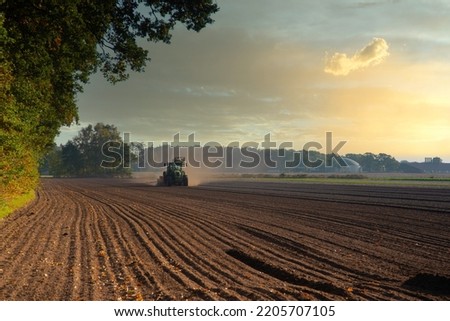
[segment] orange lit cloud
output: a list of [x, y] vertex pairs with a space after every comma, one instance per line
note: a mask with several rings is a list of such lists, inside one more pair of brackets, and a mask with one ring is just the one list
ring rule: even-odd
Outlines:
[[326, 65], [324, 71], [337, 76], [343, 76], [347, 75], [351, 72], [360, 69], [380, 64], [389, 54], [388, 50], [389, 46], [385, 40], [381, 38], [374, 38], [372, 42], [351, 57], [349, 57], [344, 53], [336, 53], [330, 57], [327, 58]]

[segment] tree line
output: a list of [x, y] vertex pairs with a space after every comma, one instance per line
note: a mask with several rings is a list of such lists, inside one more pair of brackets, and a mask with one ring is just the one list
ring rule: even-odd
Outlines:
[[[144, 144], [137, 142], [125, 143], [120, 133], [115, 125], [98, 123], [94, 125], [89, 125], [81, 129], [75, 137], [64, 144], [54, 146], [40, 161], [39, 171], [41, 175], [51, 175], [57, 177], [129, 177], [133, 171], [162, 170], [162, 165], [174, 157], [174, 147], [167, 148], [159, 147], [145, 148]], [[221, 166], [213, 168], [221, 172], [254, 172], [263, 173], [273, 171], [282, 173], [311, 172], [327, 172], [346, 171], [345, 164], [340, 164], [338, 155], [327, 164], [327, 157], [331, 156], [316, 151], [274, 150], [254, 149], [250, 151], [237, 148], [226, 147], [223, 151], [223, 156], [233, 155], [230, 162], [225, 156]], [[376, 154], [368, 152], [363, 154], [349, 153], [343, 156], [357, 162], [361, 167], [361, 172], [393, 172], [404, 171], [400, 162], [390, 155], [383, 153]], [[194, 149], [194, 158], [187, 157], [187, 162], [194, 161], [204, 166], [207, 161], [205, 149], [210, 147], [205, 146]], [[253, 160], [260, 160], [252, 166], [242, 166], [243, 162], [250, 165], [249, 152], [253, 154]], [[160, 161], [155, 163], [154, 159]], [[273, 162], [272, 166], [267, 164]]]

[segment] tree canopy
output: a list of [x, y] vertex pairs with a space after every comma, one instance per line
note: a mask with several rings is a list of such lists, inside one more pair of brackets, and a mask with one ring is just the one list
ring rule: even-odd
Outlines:
[[[128, 71], [142, 71], [149, 59], [148, 52], [137, 43], [140, 37], [152, 42], [170, 42], [172, 30], [177, 22], [185, 24], [188, 29], [199, 31], [208, 24], [213, 22], [211, 15], [219, 9], [211, 0], [104, 0], [100, 1], [80, 0], [64, 1], [42, 0], [6, 0], [1, 5], [8, 40], [3, 43], [6, 58], [11, 64], [11, 69], [14, 79], [12, 93], [29, 106], [35, 100], [45, 102], [47, 106], [39, 116], [41, 128], [58, 129], [60, 125], [69, 125], [78, 118], [74, 95], [82, 90], [82, 85], [87, 82], [91, 73], [101, 70], [107, 79], [113, 83], [129, 78]], [[21, 98], [26, 94], [19, 89], [19, 83], [31, 86], [37, 93]]]
[[[45, 0], [0, 0], [0, 136], [0, 168], [2, 189], [11, 190], [11, 183], [28, 189], [36, 183], [38, 158], [51, 146], [62, 125], [69, 125], [78, 120], [78, 112], [76, 104], [76, 94], [80, 92], [92, 73], [100, 70], [111, 83], [128, 79], [128, 71], [142, 71], [149, 60], [148, 52], [140, 45], [139, 38], [149, 41], [170, 43], [171, 33], [177, 23], [184, 24], [188, 29], [198, 31], [213, 22], [211, 15], [218, 11], [218, 6], [211, 0], [75, 0], [67, 1]], [[26, 177], [34, 177], [25, 184], [19, 182]]]

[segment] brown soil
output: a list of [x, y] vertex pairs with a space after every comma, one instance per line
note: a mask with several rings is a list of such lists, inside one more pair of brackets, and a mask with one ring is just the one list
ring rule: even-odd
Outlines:
[[351, 186], [257, 182], [219, 182], [193, 187], [158, 187], [136, 180], [64, 179], [44, 179], [36, 200], [26, 208], [17, 212], [0, 222], [0, 300], [310, 300], [450, 300], [450, 190], [446, 189]]

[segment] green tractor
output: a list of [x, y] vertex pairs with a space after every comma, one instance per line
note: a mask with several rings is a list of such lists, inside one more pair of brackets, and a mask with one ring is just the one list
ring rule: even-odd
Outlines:
[[188, 186], [188, 177], [183, 168], [186, 167], [185, 157], [175, 157], [173, 162], [166, 164], [165, 163], [166, 169], [163, 173], [163, 176], [158, 180], [158, 185], [170, 186], [174, 185], [181, 186]]

